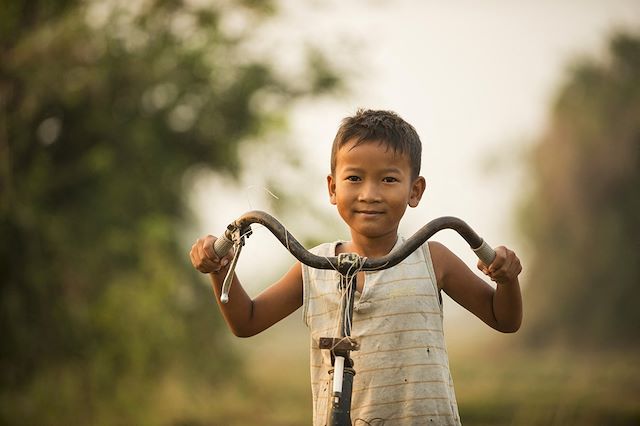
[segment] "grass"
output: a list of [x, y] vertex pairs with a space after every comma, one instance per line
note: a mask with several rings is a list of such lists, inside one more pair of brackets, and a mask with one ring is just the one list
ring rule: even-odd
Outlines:
[[[464, 344], [454, 341], [449, 344], [450, 361], [463, 425], [578, 425], [582, 426], [605, 425], [640, 425], [640, 354], [629, 352], [579, 352], [551, 350], [528, 351], [495, 345], [513, 341], [508, 337], [498, 337], [495, 333], [493, 338], [486, 339], [486, 334]], [[186, 422], [175, 421], [171, 424], [208, 425], [268, 425], [287, 426], [311, 424], [311, 403], [308, 360], [308, 337], [298, 318], [293, 318], [256, 337], [236, 340], [234, 345], [246, 354], [246, 370], [242, 372], [229, 371], [230, 378], [237, 378], [221, 389], [201, 389], [190, 403], [199, 420]]]
[[625, 353], [605, 353], [554, 351], [525, 352], [519, 349], [500, 353], [466, 354], [456, 353], [451, 360], [460, 413], [466, 425], [640, 425], [640, 367], [637, 354]]

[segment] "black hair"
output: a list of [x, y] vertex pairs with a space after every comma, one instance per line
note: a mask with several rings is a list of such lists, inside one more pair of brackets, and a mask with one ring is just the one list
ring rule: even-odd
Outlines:
[[422, 147], [420, 139], [414, 127], [405, 121], [398, 115], [391, 111], [358, 109], [356, 114], [343, 119], [333, 142], [331, 157], [331, 173], [335, 174], [336, 160], [337, 154], [340, 148], [350, 141], [355, 141], [355, 146], [365, 142], [379, 142], [386, 145], [397, 153], [408, 156], [413, 180], [420, 175]]

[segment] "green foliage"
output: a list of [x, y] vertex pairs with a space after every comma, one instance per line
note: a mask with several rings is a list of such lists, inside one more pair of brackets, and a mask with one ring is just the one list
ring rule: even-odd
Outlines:
[[570, 77], [557, 96], [546, 135], [537, 144], [532, 160], [532, 181], [534, 189], [527, 199], [522, 210], [521, 225], [535, 255], [527, 264], [528, 280], [525, 297], [527, 304], [528, 338], [535, 344], [552, 341], [603, 348], [637, 346], [637, 326], [640, 322], [640, 312], [635, 303], [640, 297], [640, 195], [640, 36], [618, 34], [611, 39], [610, 56], [605, 64], [585, 59], [572, 69]]
[[[177, 235], [188, 219], [186, 177], [192, 168], [205, 167], [236, 174], [241, 164], [237, 151], [242, 142], [279, 127], [285, 107], [296, 98], [333, 89], [338, 81], [317, 51], [311, 53], [306, 85], [279, 79], [269, 62], [248, 56], [242, 49], [250, 30], [275, 12], [271, 2], [240, 1], [200, 7], [191, 2], [157, 0], [148, 2], [50, 2], [10, 2], [2, 13], [0, 78], [0, 334], [4, 337], [0, 350], [0, 424], [156, 424], [160, 418], [153, 412], [168, 400], [162, 389], [211, 388], [222, 382], [222, 371], [237, 362], [225, 341], [209, 290], [203, 286], [201, 277], [192, 271]], [[243, 17], [247, 31], [231, 34], [224, 30], [222, 20], [232, 12]], [[270, 109], [258, 101], [267, 95], [277, 108]], [[183, 421], [191, 421], [183, 406], [176, 407]], [[165, 408], [166, 422], [179, 415]]]

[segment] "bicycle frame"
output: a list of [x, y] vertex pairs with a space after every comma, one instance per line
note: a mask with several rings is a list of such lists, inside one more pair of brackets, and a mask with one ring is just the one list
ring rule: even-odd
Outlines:
[[496, 256], [494, 250], [463, 221], [454, 217], [442, 217], [430, 221], [402, 244], [383, 257], [374, 259], [365, 258], [353, 253], [344, 253], [334, 257], [321, 257], [308, 252], [286, 229], [277, 219], [262, 211], [249, 211], [230, 224], [225, 232], [214, 244], [214, 251], [221, 257], [227, 254], [231, 248], [235, 247], [233, 260], [222, 286], [221, 303], [228, 303], [228, 295], [238, 257], [245, 240], [251, 233], [250, 226], [255, 223], [265, 226], [288, 250], [297, 260], [313, 268], [320, 269], [332, 269], [338, 271], [345, 279], [346, 287], [343, 292], [342, 311], [340, 317], [340, 336], [321, 338], [319, 343], [320, 349], [331, 350], [333, 369], [328, 372], [332, 375], [333, 389], [328, 424], [335, 426], [351, 425], [350, 413], [351, 409], [351, 398], [353, 379], [356, 373], [349, 353], [358, 349], [358, 344], [352, 339], [350, 326], [353, 315], [353, 304], [356, 285], [356, 274], [352, 271], [369, 271], [386, 269], [395, 266], [417, 249], [439, 230], [452, 229], [462, 236], [483, 263], [490, 265]]

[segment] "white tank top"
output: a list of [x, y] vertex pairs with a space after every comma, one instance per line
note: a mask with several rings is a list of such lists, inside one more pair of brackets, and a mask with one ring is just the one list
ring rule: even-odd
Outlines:
[[[351, 352], [356, 373], [353, 384], [351, 420], [355, 424], [363, 424], [358, 419], [377, 425], [460, 425], [460, 420], [445, 345], [441, 300], [427, 242], [397, 266], [382, 271], [366, 272], [362, 294], [356, 294], [351, 336], [360, 344], [360, 350]], [[326, 425], [331, 387], [331, 356], [329, 351], [318, 349], [320, 337], [337, 337], [337, 319], [340, 300], [337, 288], [340, 275], [335, 271], [314, 269], [302, 265], [304, 291], [303, 318], [310, 331], [310, 363], [313, 404], [313, 425]], [[321, 256], [335, 256], [337, 242], [316, 246], [311, 252]], [[399, 238], [396, 246], [405, 240]]]

